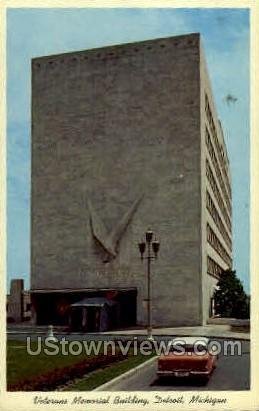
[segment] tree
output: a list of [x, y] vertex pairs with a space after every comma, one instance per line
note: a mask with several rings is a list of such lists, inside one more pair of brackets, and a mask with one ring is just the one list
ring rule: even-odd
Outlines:
[[221, 317], [244, 318], [249, 318], [249, 299], [245, 292], [242, 284], [240, 280], [236, 275], [236, 271], [231, 270], [223, 271], [217, 285], [218, 289], [214, 291], [215, 310], [215, 314], [219, 314]]

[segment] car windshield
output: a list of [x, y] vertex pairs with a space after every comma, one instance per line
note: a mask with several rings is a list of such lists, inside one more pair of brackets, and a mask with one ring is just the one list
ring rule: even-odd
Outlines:
[[180, 353], [185, 354], [183, 353], [189, 352], [193, 352], [197, 353], [202, 352], [202, 353], [207, 352], [207, 346], [204, 344], [197, 344], [193, 345], [183, 344], [173, 344], [170, 348], [170, 352], [179, 354]]

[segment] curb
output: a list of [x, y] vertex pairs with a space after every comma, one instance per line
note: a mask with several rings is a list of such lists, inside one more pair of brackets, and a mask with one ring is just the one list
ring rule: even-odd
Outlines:
[[[211, 338], [228, 339], [232, 339], [245, 340], [250, 341], [250, 334], [243, 335], [247, 333], [230, 333], [225, 335], [214, 333], [188, 333], [166, 334], [157, 334], [153, 333], [153, 337], [161, 338], [166, 337], [170, 338], [191, 336], [195, 337], [196, 336], [201, 336]], [[91, 333], [86, 334], [88, 337], [105, 337], [105, 339], [116, 339], [125, 338], [132, 339], [133, 337], [143, 339], [147, 338], [146, 334], [129, 334], [123, 333], [119, 334]], [[11, 336], [20, 335], [28, 335], [32, 336], [43, 335], [47, 335], [46, 332], [41, 332], [43, 331], [33, 333], [29, 333], [25, 331], [16, 332], [12, 331], [7, 331], [7, 335]], [[55, 335], [62, 336], [67, 336], [71, 337], [76, 336], [84, 336], [85, 334], [75, 333], [70, 333], [70, 334], [59, 332], [55, 332]]]
[[123, 381], [125, 379], [130, 377], [143, 369], [148, 366], [157, 359], [157, 356], [155, 356], [135, 367], [109, 381], [95, 388], [93, 391], [106, 391], [110, 389], [111, 387], [119, 382]]

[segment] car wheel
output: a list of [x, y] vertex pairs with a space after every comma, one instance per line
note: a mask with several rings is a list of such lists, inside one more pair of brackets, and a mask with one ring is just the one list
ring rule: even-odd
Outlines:
[[210, 378], [210, 376], [203, 376], [202, 378], [201, 376], [201, 381], [203, 385], [206, 385], [208, 382]]

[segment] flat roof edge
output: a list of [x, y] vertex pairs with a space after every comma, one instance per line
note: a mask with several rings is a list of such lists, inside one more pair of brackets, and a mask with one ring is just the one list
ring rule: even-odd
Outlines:
[[134, 47], [138, 45], [148, 45], [155, 42], [166, 41], [189, 38], [189, 37], [198, 38], [201, 36], [199, 32], [195, 32], [193, 33], [189, 33], [180, 35], [172, 36], [157, 38], [149, 39], [138, 41], [123, 43], [114, 44], [103, 46], [97, 47], [81, 50], [77, 50], [73, 51], [54, 54], [33, 57], [31, 60], [33, 62], [37, 61], [41, 61], [53, 58], [53, 59], [61, 57], [70, 56], [78, 54], [82, 54], [94, 52], [107, 50], [118, 49], [125, 47]]

